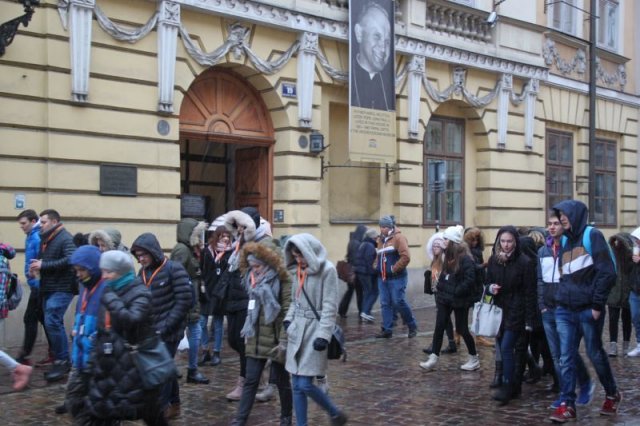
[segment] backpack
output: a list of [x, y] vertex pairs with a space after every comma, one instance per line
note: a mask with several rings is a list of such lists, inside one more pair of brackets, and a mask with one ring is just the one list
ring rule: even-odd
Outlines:
[[22, 286], [19, 281], [17, 274], [13, 273], [8, 269], [0, 269], [0, 273], [6, 273], [8, 277], [5, 292], [7, 309], [11, 310], [15, 310], [20, 303], [23, 296], [23, 290]]
[[[591, 240], [590, 235], [591, 237], [591, 231], [595, 228], [592, 226], [587, 226], [583, 232], [582, 245], [590, 256], [592, 256]], [[617, 267], [616, 260], [611, 247], [607, 243], [608, 252], [609, 250], [609, 255], [614, 265], [614, 271], [617, 272]], [[565, 248], [568, 239], [564, 234], [561, 240], [562, 247]]]

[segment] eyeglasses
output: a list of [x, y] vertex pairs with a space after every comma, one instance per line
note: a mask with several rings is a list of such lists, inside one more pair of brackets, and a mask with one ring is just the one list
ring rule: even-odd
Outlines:
[[145, 252], [139, 252], [135, 254], [135, 257], [138, 258], [149, 257], [150, 255], [149, 253]]

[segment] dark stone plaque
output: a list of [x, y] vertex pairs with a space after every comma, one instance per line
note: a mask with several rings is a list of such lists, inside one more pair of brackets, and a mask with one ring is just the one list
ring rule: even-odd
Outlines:
[[100, 195], [107, 195], [130, 196], [137, 196], [137, 169], [135, 166], [113, 165], [108, 165], [104, 164], [100, 166]]
[[193, 194], [181, 194], [181, 216], [185, 217], [204, 218], [206, 213], [207, 197], [201, 195]]

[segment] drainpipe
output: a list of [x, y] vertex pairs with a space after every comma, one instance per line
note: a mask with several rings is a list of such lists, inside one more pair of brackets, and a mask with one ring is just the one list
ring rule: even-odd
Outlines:
[[597, 36], [596, 32], [597, 4], [596, 0], [590, 0], [590, 10], [589, 21], [590, 25], [589, 60], [589, 150], [589, 161], [588, 166], [589, 172], [588, 183], [589, 190], [588, 203], [590, 208], [593, 212], [594, 205], [589, 205], [593, 202], [595, 205], [595, 190], [596, 186], [595, 173], [595, 147], [596, 115], [596, 89], [597, 85], [596, 68], [596, 52]]

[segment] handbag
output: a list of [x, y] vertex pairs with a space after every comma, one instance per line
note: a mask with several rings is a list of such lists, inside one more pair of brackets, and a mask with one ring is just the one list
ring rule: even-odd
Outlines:
[[476, 336], [488, 337], [492, 338], [497, 336], [502, 322], [502, 318], [503, 314], [502, 309], [493, 303], [493, 297], [490, 298], [490, 302], [485, 302], [485, 297], [486, 289], [485, 287], [480, 301], [475, 303], [474, 306], [472, 318], [471, 331]]
[[432, 275], [431, 270], [427, 269], [424, 273], [424, 279], [423, 290], [424, 294], [428, 294], [433, 295], [434, 293], [432, 289]]
[[[327, 348], [327, 356], [330, 360], [342, 358], [345, 363], [347, 359], [347, 353], [345, 345], [345, 338], [344, 333], [342, 329], [338, 324], [334, 324], [334, 328], [332, 334], [332, 336]], [[317, 320], [320, 321], [320, 316], [312, 302], [310, 300], [303, 286], [302, 289], [303, 293]]]
[[345, 260], [339, 260], [336, 265], [336, 269], [338, 276], [338, 278], [345, 282], [349, 285], [353, 285], [355, 283], [356, 275], [351, 264]]
[[174, 360], [171, 356], [164, 342], [157, 336], [153, 336], [144, 340], [137, 345], [127, 345], [137, 369], [144, 389], [153, 389], [159, 387], [171, 379], [177, 377], [177, 371]]

